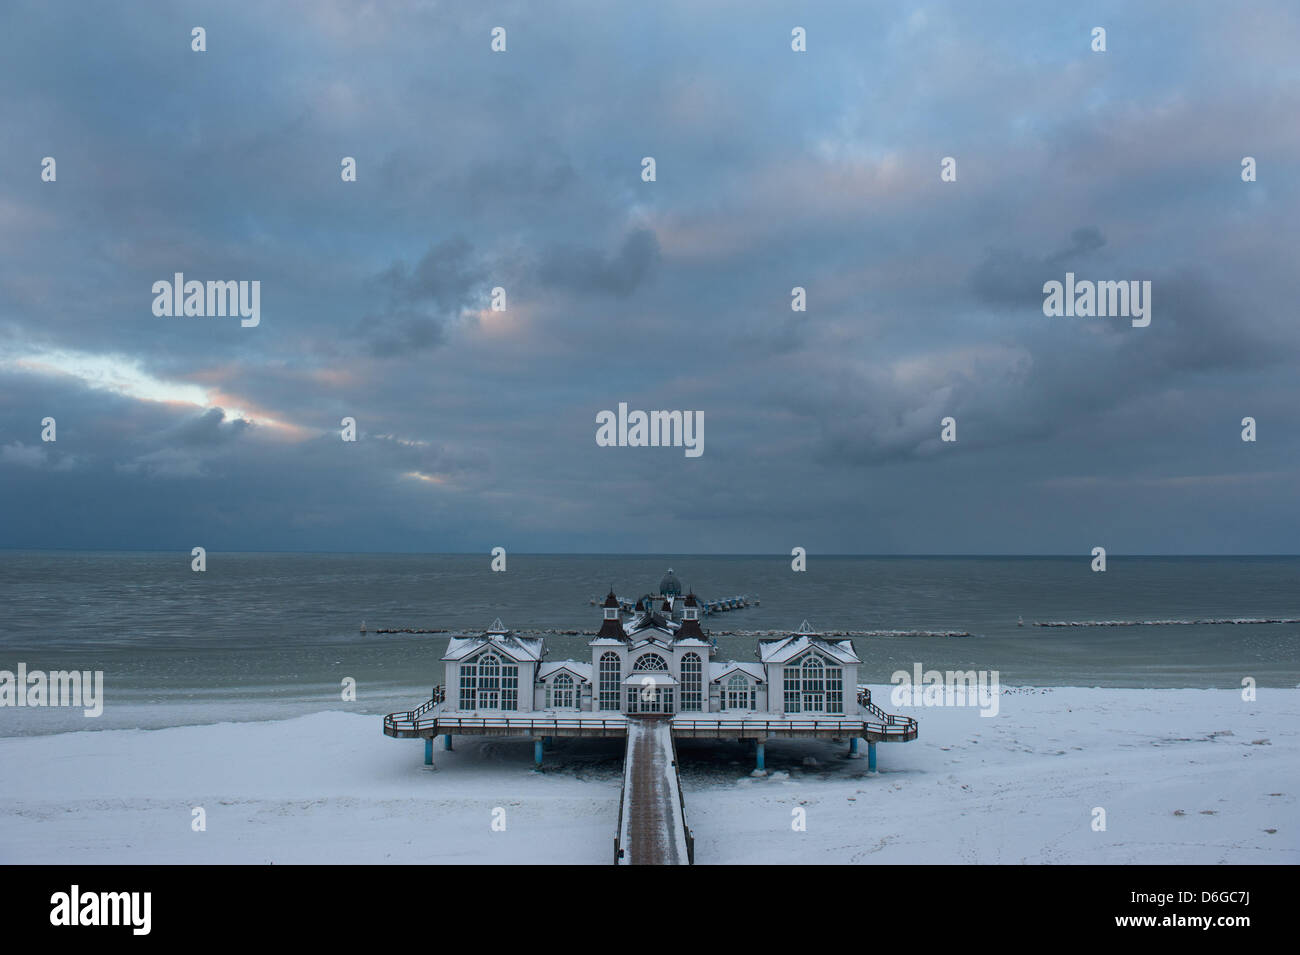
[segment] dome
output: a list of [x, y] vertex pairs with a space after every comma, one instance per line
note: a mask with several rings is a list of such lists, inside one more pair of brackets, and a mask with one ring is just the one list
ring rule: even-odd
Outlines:
[[682, 593], [682, 585], [670, 567], [661, 581], [659, 591], [661, 596], [671, 595], [679, 597]]

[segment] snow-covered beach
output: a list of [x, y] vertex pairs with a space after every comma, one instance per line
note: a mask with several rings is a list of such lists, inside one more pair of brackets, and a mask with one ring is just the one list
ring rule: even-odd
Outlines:
[[[683, 790], [699, 864], [794, 863], [1300, 863], [1300, 689], [1262, 689], [1251, 703], [1234, 690], [1056, 688], [1004, 688], [999, 716], [984, 719], [976, 708], [898, 708], [921, 721], [918, 741], [879, 746], [879, 773], [868, 775], [865, 759], [847, 759], [847, 743], [769, 741], [766, 776], [753, 776], [749, 752], [738, 742], [679, 742]], [[421, 742], [385, 738], [374, 715], [322, 712], [288, 719], [142, 730], [124, 729], [0, 738], [0, 863], [527, 863], [608, 864], [611, 857], [622, 773], [621, 740], [558, 740], [542, 773], [534, 772], [529, 741], [456, 738], [454, 752], [436, 746], [434, 770], [423, 765]], [[196, 806], [203, 809], [206, 831], [192, 829]], [[1096, 809], [1104, 810], [1105, 830], [1095, 829]], [[883, 704], [890, 687], [872, 687]]]

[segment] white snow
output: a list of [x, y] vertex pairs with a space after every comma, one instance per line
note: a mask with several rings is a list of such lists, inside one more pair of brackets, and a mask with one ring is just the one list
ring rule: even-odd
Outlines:
[[[920, 740], [878, 745], [879, 774], [867, 774], [866, 759], [845, 759], [847, 743], [772, 740], [766, 746], [768, 776], [752, 778], [753, 760], [736, 742], [679, 741], [683, 788], [699, 863], [1300, 863], [1300, 690], [1261, 688], [1258, 701], [1244, 702], [1238, 690], [1004, 689], [999, 716], [984, 719], [976, 708], [905, 708], [920, 721]], [[85, 731], [0, 739], [0, 863], [228, 863], [233, 862], [610, 863], [621, 781], [622, 741], [557, 740], [545, 773], [533, 773], [531, 740], [457, 738], [451, 754], [435, 743], [435, 771], [423, 765], [423, 742], [385, 738], [376, 717], [327, 711], [293, 719], [144, 730]], [[206, 810], [207, 831], [191, 832], [191, 809]], [[806, 810], [807, 831], [791, 828], [795, 807]], [[1105, 809], [1106, 831], [1093, 830], [1094, 808]], [[496, 809], [504, 810], [505, 831], [492, 830]], [[888, 700], [888, 687], [873, 687], [875, 699]]]

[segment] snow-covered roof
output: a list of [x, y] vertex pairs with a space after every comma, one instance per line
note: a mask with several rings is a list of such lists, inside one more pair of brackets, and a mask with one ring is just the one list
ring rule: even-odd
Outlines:
[[650, 611], [638, 614], [624, 624], [625, 631], [631, 636], [644, 631], [657, 631], [670, 637], [680, 628], [681, 624], [667, 619], [659, 613]]
[[625, 685], [670, 686], [678, 685], [678, 680], [663, 671], [637, 671], [623, 681]]
[[592, 664], [573, 661], [557, 661], [539, 664], [537, 679], [544, 679], [561, 670], [567, 671], [586, 682], [590, 682], [592, 673]]
[[711, 647], [714, 645], [708, 640], [696, 637], [679, 637], [674, 641], [677, 646], [690, 646]]
[[446, 661], [458, 661], [489, 645], [517, 662], [534, 662], [540, 660], [544, 652], [543, 639], [539, 637], [521, 637], [501, 627], [497, 621], [491, 630], [475, 636], [453, 637], [449, 640], [447, 652], [442, 659]]
[[773, 640], [759, 640], [759, 656], [763, 663], [784, 664], [806, 651], [815, 648], [841, 663], [854, 664], [861, 662], [855, 651], [851, 640], [829, 640], [814, 633], [797, 633], [786, 637]]
[[655, 632], [649, 635], [644, 635], [634, 642], [631, 643], [629, 649], [634, 652], [646, 647], [653, 647], [667, 651], [671, 651], [673, 642], [654, 635]]
[[731, 661], [724, 663], [710, 663], [710, 682], [717, 682], [735, 671], [741, 671], [761, 683], [766, 682], [765, 669], [761, 663], [739, 662]]

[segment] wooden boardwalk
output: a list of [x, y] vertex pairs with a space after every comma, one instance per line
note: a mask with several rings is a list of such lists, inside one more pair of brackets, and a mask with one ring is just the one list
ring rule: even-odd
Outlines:
[[649, 865], [684, 865], [689, 863], [688, 837], [677, 769], [675, 765], [671, 725], [668, 718], [643, 717], [628, 719], [623, 792], [618, 840], [620, 864]]

